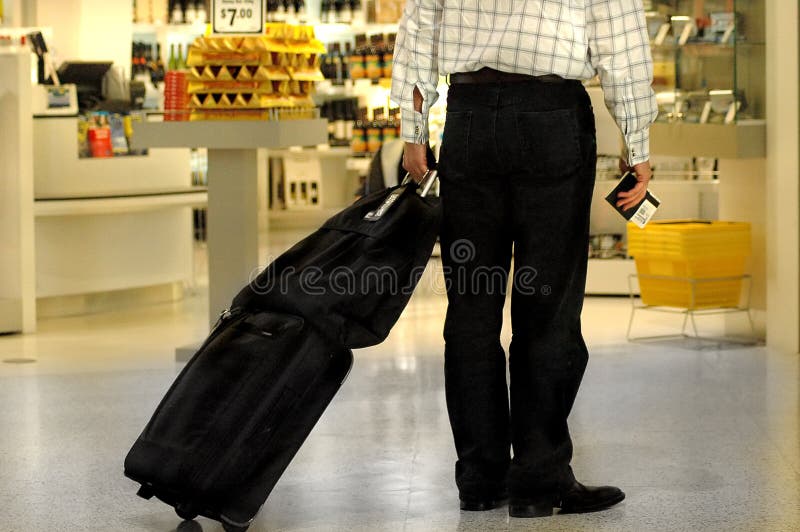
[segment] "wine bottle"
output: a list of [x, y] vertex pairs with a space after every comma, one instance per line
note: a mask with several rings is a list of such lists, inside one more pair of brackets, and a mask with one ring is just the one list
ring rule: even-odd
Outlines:
[[185, 70], [186, 66], [185, 60], [183, 54], [183, 45], [179, 43], [178, 45], [178, 49], [176, 61], [176, 70]]
[[203, 0], [198, 0], [197, 5], [197, 18], [198, 22], [205, 24], [208, 20], [208, 15], [206, 10], [205, 1]]
[[306, 5], [304, 0], [298, 0], [295, 2], [296, 14], [297, 12], [297, 17], [300, 23], [306, 23], [308, 18], [307, 14]]
[[190, 24], [194, 24], [197, 20], [197, 9], [196, 4], [193, 0], [189, 0], [185, 12], [185, 22]]
[[342, 67], [342, 79], [346, 80], [350, 79], [350, 60], [352, 55], [351, 42], [345, 42], [345, 50], [341, 57]]
[[170, 54], [168, 60], [168, 70], [171, 71], [177, 70], [178, 66], [177, 59], [175, 53], [175, 46], [173, 42], [170, 46]]
[[340, 0], [339, 4], [341, 7], [338, 14], [338, 19], [340, 23], [350, 24], [352, 21], [352, 4], [350, 0]]

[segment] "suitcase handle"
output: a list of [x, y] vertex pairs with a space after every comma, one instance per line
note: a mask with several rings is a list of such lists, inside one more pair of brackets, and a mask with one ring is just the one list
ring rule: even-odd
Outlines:
[[[438, 177], [438, 172], [435, 170], [428, 170], [423, 176], [422, 180], [417, 185], [417, 194], [422, 197], [426, 197], [429, 192], [436, 181]], [[402, 185], [406, 185], [413, 181], [409, 172], [402, 181]]]

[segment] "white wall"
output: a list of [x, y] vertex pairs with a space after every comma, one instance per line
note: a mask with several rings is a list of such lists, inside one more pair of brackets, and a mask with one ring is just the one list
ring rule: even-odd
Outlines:
[[128, 73], [130, 65], [132, 26], [132, 3], [125, 0], [25, 0], [36, 2], [35, 19], [28, 24], [53, 27], [53, 38], [50, 44], [58, 65], [65, 60], [111, 60], [116, 65], [123, 65]]

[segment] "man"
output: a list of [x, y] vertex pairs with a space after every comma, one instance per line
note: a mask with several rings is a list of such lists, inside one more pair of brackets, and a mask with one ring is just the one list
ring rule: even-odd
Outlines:
[[[418, 181], [427, 170], [428, 111], [437, 98], [438, 75], [450, 75], [447, 115], [439, 164], [443, 218], [441, 238], [449, 304], [444, 328], [446, 399], [458, 457], [455, 472], [462, 510], [489, 510], [508, 502], [511, 517], [552, 516], [554, 506], [567, 513], [601, 510], [624, 500], [624, 493], [616, 487], [587, 487], [576, 481], [570, 466], [572, 447], [567, 422], [588, 358], [580, 323], [587, 262], [589, 216], [596, 162], [596, 143], [592, 108], [581, 81], [599, 75], [607, 105], [622, 130], [626, 148], [620, 167], [634, 170], [639, 184], [617, 202], [628, 209], [644, 197], [651, 174], [649, 162], [649, 127], [658, 112], [652, 88], [652, 62], [641, 0], [408, 0], [395, 47], [392, 98], [401, 105], [405, 169]], [[514, 267], [511, 308], [513, 336], [509, 352], [510, 406], [504, 352], [500, 342], [503, 308], [513, 245]]]

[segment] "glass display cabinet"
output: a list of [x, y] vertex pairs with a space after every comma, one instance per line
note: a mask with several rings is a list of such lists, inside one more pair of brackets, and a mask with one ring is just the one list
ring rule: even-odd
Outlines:
[[765, 153], [765, 0], [652, 0], [645, 2], [654, 64], [654, 84], [660, 111], [658, 120], [652, 129], [652, 152], [664, 155], [691, 155], [731, 158], [763, 157]]

